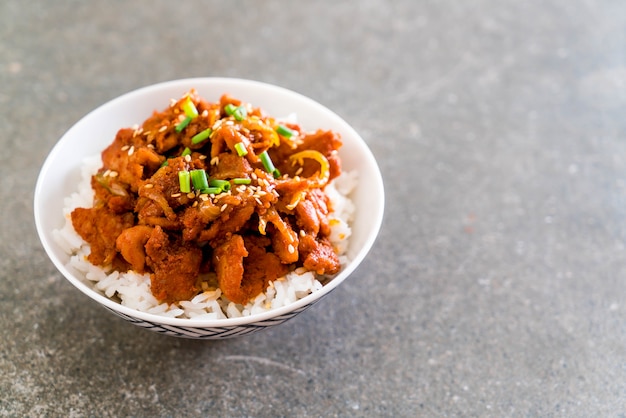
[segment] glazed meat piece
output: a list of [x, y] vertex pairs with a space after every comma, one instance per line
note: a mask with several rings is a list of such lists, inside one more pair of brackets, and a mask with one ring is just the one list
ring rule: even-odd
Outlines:
[[132, 269], [139, 273], [144, 273], [145, 269], [145, 263], [146, 253], [145, 246], [152, 233], [153, 229], [152, 227], [144, 225], [137, 225], [124, 230], [116, 239], [116, 248], [125, 260], [130, 264]]
[[165, 158], [135, 139], [133, 129], [123, 129], [118, 132], [113, 143], [102, 152], [103, 168], [114, 174], [122, 182], [128, 185], [133, 192], [137, 191], [143, 179], [152, 175], [159, 167]]
[[[187, 170], [192, 166], [184, 158], [177, 157], [168, 160], [168, 165], [160, 168], [139, 190], [139, 198], [135, 210], [138, 214], [139, 220], [148, 223], [154, 223], [158, 224], [158, 222], [152, 222], [151, 218], [163, 216], [170, 221], [177, 221], [177, 215], [175, 210], [188, 204], [190, 200], [186, 193], [182, 193], [180, 189], [180, 182], [178, 173], [182, 170]], [[204, 164], [199, 164], [199, 168], [203, 168]]]
[[217, 220], [222, 213], [220, 206], [217, 206], [212, 200], [209, 199], [205, 200], [201, 200], [197, 205], [189, 207], [182, 213], [181, 218], [183, 226], [182, 236], [185, 241], [193, 241], [198, 239], [200, 233], [211, 223]]
[[116, 239], [124, 230], [133, 226], [134, 220], [132, 213], [126, 213], [121, 215], [113, 213], [106, 207], [100, 207], [91, 208], [76, 208], [71, 214], [72, 222], [78, 234], [91, 245], [91, 252], [87, 258], [92, 264], [102, 266], [108, 265], [112, 263], [117, 253], [116, 248]]
[[302, 199], [295, 209], [297, 225], [306, 232], [316, 236], [319, 234], [326, 236], [330, 234], [330, 228], [328, 222], [328, 216], [329, 212], [328, 203], [328, 199], [326, 195], [317, 188], [308, 192], [303, 200]]
[[232, 153], [222, 153], [217, 156], [218, 160], [218, 163], [210, 168], [210, 173], [211, 178], [222, 179], [247, 178], [252, 170], [252, 169], [248, 161], [244, 158]]
[[131, 210], [135, 203], [134, 195], [129, 191], [127, 186], [123, 183], [118, 181], [116, 177], [111, 177], [109, 172], [105, 175], [106, 171], [101, 171], [92, 176], [91, 184], [94, 192], [94, 202], [96, 202], [96, 206], [101, 205], [106, 205], [111, 212], [118, 214], [122, 214]]
[[299, 250], [302, 256], [303, 262], [303, 267], [320, 275], [327, 274], [334, 274], [338, 272], [340, 268], [340, 263], [338, 258], [330, 243], [326, 238], [320, 239], [316, 239], [310, 235], [305, 235], [299, 239]]
[[251, 296], [251, 285], [243, 283], [244, 268], [243, 263], [243, 258], [249, 255], [245, 247], [243, 238], [239, 235], [232, 235], [231, 238], [215, 249], [212, 262], [215, 268], [219, 285], [224, 295], [233, 302], [242, 304], [248, 301]]
[[161, 227], [157, 226], [153, 230], [145, 245], [146, 255], [146, 263], [153, 272], [151, 276], [151, 289], [154, 296], [160, 301], [169, 303], [189, 299], [197, 293], [198, 289], [196, 285], [202, 261], [202, 250], [196, 246], [177, 240], [171, 240]]
[[234, 125], [228, 124], [222, 124], [216, 131], [212, 139], [212, 145], [210, 154], [212, 158], [224, 154], [225, 151], [230, 150], [230, 152], [236, 154], [235, 144], [242, 143], [247, 150], [251, 144], [247, 137], [242, 134]]
[[283, 264], [278, 256], [271, 251], [269, 239], [265, 237], [248, 236], [244, 240], [245, 247], [248, 252], [248, 256], [244, 258], [244, 274], [243, 283], [256, 283], [255, 288], [250, 289], [250, 297], [253, 297], [266, 289], [269, 282], [284, 276], [289, 270], [286, 264]]
[[251, 195], [238, 194], [240, 195], [230, 195], [220, 200], [220, 215], [215, 221], [210, 223], [207, 228], [201, 231], [198, 237], [198, 242], [210, 242], [212, 246], [217, 246], [226, 238], [233, 234], [238, 233], [244, 228], [254, 213], [256, 202]]
[[215, 250], [213, 258], [219, 284], [225, 296], [230, 300], [236, 303], [244, 304], [249, 300], [265, 290], [269, 282], [285, 275], [289, 270], [274, 253], [268, 252], [266, 248], [269, 244], [269, 239], [262, 237], [251, 237], [244, 239], [239, 235], [233, 235]]
[[297, 235], [289, 223], [284, 220], [275, 209], [269, 209], [262, 218], [267, 224], [267, 229], [268, 233], [271, 238], [272, 246], [275, 253], [283, 263], [288, 264], [297, 262], [299, 258], [298, 250], [298, 239]]

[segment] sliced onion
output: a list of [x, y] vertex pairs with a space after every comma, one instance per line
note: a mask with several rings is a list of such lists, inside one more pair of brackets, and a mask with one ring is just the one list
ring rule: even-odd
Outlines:
[[312, 159], [316, 161], [320, 164], [320, 170], [318, 178], [316, 182], [316, 186], [321, 187], [325, 185], [328, 181], [330, 176], [329, 166], [329, 162], [323, 154], [318, 151], [314, 150], [306, 150], [294, 154], [289, 157], [290, 160], [295, 161], [302, 165], [305, 158]]

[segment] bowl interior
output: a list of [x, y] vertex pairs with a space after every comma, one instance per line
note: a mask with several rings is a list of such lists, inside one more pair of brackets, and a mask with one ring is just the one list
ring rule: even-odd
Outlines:
[[[364, 258], [374, 242], [382, 221], [384, 205], [383, 183], [379, 169], [373, 156], [365, 143], [355, 130], [336, 114], [316, 102], [290, 90], [267, 84], [248, 80], [224, 78], [194, 78], [167, 82], [139, 89], [114, 99], [89, 113], [68, 130], [51, 151], [40, 172], [34, 195], [34, 208], [36, 227], [43, 246], [51, 260], [66, 278], [85, 294], [108, 307], [128, 315], [155, 322], [192, 326], [218, 326], [237, 325], [270, 318], [307, 305], [332, 290], [352, 272]], [[63, 214], [64, 198], [76, 191], [84, 158], [99, 154], [113, 139], [120, 128], [142, 123], [153, 111], [165, 109], [171, 98], [178, 98], [193, 87], [208, 101], [216, 101], [224, 92], [263, 109], [277, 118], [295, 113], [299, 124], [305, 129], [330, 129], [341, 133], [343, 144], [340, 153], [344, 170], [358, 170], [359, 182], [351, 197], [356, 207], [348, 253], [351, 262], [329, 283], [322, 289], [288, 306], [265, 313], [248, 317], [206, 321], [196, 321], [188, 319], [166, 318], [129, 309], [111, 300], [93, 288], [91, 283], [79, 274], [65, 267], [70, 257], [55, 243], [52, 231], [63, 226], [64, 221]]]

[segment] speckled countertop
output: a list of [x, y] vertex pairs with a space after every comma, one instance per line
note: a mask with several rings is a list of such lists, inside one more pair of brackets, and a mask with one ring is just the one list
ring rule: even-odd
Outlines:
[[[626, 5], [619, 1], [414, 1], [224, 2], [28, 1], [0, 1], [0, 416], [509, 416], [618, 417], [626, 415]], [[308, 95], [337, 112], [359, 131], [377, 158], [384, 174], [388, 198], [383, 229], [368, 259], [342, 287], [307, 312], [277, 328], [238, 339], [207, 342], [170, 338], [134, 327], [89, 301], [56, 271], [39, 244], [33, 221], [32, 195], [39, 168], [57, 139], [88, 111], [118, 95], [152, 83], [191, 76], [233, 76], [274, 83]]]

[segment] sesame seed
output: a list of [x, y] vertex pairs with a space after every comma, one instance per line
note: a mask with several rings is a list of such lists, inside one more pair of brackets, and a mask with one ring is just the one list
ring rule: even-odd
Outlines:
[[147, 148], [151, 149], [155, 149], [155, 146], [154, 145], [150, 143], [151, 144], [147, 144]]
[[218, 165], [219, 163], [219, 158], [220, 157], [217, 156], [213, 157], [210, 161], [210, 165]]
[[167, 130], [168, 127], [165, 125], [164, 125], [160, 127], [158, 132], [165, 132], [163, 131]]
[[189, 192], [191, 193], [187, 193], [187, 197], [190, 199], [196, 198], [195, 197], [195, 193]]
[[112, 170], [107, 169], [103, 174], [104, 177], [108, 177], [110, 175], [111, 171]]
[[151, 135], [151, 131], [144, 131], [143, 134], [145, 136], [149, 135], [150, 133]]
[[198, 205], [198, 201], [197, 200], [193, 202], [195, 203], [193, 203], [192, 207], [196, 207]]
[[135, 150], [134, 146], [131, 146], [128, 151], [128, 156], [134, 155], [133, 154]]
[[177, 100], [173, 98], [171, 98], [170, 101], [170, 107], [173, 107], [177, 102]]
[[116, 177], [118, 176], [118, 172], [114, 171], [110, 171], [109, 174], [110, 177]]
[[241, 192], [239, 193], [244, 193], [246, 190], [246, 186], [244, 185], [239, 185], [241, 186], [237, 187], [237, 191]]
[[253, 180], [257, 180], [258, 176], [257, 177], [256, 173], [252, 172], [254, 173], [251, 173], [251, 177]]
[[128, 145], [124, 145], [121, 149], [121, 151], [126, 151], [131, 147]]
[[291, 244], [289, 244], [288, 249], [289, 253], [293, 254], [295, 251], [295, 249], [293, 245]]
[[202, 112], [201, 116], [203, 117], [207, 117], [208, 115], [208, 110], [206, 109]]
[[303, 167], [300, 167], [296, 172], [296, 173], [294, 174], [299, 175], [303, 172]]
[[263, 204], [259, 198], [255, 197], [255, 201], [259, 204], [257, 205], [263, 206]]
[[198, 158], [201, 160], [203, 160], [207, 158], [207, 156], [205, 155], [200, 155]]
[[267, 194], [267, 192], [263, 190], [260, 190], [256, 193], [260, 196], [263, 196]]
[[181, 196], [181, 193], [174, 193], [172, 194], [171, 195], [172, 198], [177, 198]]
[[154, 186], [154, 184], [150, 183], [148, 183], [144, 185], [144, 188], [149, 189], [153, 188]]
[[227, 204], [223, 204], [220, 208], [221, 213], [222, 212], [226, 210], [228, 205]]
[[305, 237], [306, 235], [305, 231], [304, 230], [300, 230], [300, 232], [299, 232], [301, 237]]
[[200, 194], [199, 197], [201, 199], [204, 201], [207, 201], [208, 199], [208, 194]]
[[186, 162], [190, 162], [191, 160], [191, 156], [189, 155], [185, 155], [184, 159], [185, 159]]

